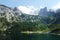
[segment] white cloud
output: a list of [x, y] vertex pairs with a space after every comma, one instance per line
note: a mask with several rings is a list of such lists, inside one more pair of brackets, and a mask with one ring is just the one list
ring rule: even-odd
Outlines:
[[60, 9], [60, 2], [58, 2], [58, 3], [52, 6], [52, 10], [53, 9], [55, 10]]
[[24, 6], [19, 6], [18, 9], [22, 11], [24, 13], [29, 14], [33, 14], [35, 10], [36, 10], [38, 9], [33, 6], [26, 6], [28, 7]]
[[28, 6], [29, 8], [34, 9], [36, 8], [33, 6]]
[[46, 6], [40, 6], [40, 8], [44, 8]]

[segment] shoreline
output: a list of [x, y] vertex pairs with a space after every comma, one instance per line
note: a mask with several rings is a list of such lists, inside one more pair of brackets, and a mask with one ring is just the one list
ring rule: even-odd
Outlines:
[[21, 31], [21, 33], [26, 34], [51, 34], [56, 35], [60, 35], [60, 34], [53, 33], [49, 33], [49, 30], [48, 32], [38, 31]]
[[49, 32], [37, 31], [23, 31], [20, 33], [31, 34], [45, 34], [49, 33]]
[[53, 33], [49, 33], [55, 35], [60, 35], [60, 34]]

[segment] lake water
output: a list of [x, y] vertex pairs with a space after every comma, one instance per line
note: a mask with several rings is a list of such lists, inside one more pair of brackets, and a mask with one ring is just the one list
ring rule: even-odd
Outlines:
[[46, 34], [20, 34], [20, 35], [19, 39], [22, 40], [60, 40], [60, 36], [58, 35]]

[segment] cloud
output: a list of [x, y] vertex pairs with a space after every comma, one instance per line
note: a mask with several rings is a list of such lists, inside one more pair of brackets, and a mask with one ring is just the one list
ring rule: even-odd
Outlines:
[[34, 11], [38, 9], [33, 6], [19, 6], [18, 9], [22, 11], [24, 13], [29, 14], [33, 14]]
[[46, 6], [40, 6], [40, 8], [44, 8]]
[[55, 10], [60, 9], [60, 2], [58, 2], [58, 3], [52, 6], [52, 10], [53, 9]]

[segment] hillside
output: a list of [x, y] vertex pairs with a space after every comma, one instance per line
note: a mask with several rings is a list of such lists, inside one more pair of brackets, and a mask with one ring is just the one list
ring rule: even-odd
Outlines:
[[[45, 8], [42, 9], [42, 13], [41, 10], [38, 12], [38, 15], [29, 15], [29, 14], [26, 14], [22, 12], [19, 10], [16, 7], [13, 9], [9, 7], [6, 7], [5, 5], [0, 5], [0, 39], [2, 37], [2, 39], [5, 38], [5, 37], [8, 38], [9, 37], [11, 38], [11, 35], [14, 35], [18, 33], [26, 31], [30, 32], [31, 31], [36, 33], [37, 32], [40, 33], [40, 32], [43, 32], [44, 33], [44, 32], [49, 32], [52, 33], [52, 32], [57, 34], [60, 34], [60, 12], [58, 12], [56, 11], [55, 13], [54, 11], [47, 11], [47, 9]], [[57, 31], [54, 31], [54, 30], [57, 30]], [[46, 10], [45, 10], [46, 9]], [[51, 31], [51, 32], [50, 31]], [[3, 36], [3, 37], [2, 36]]]

